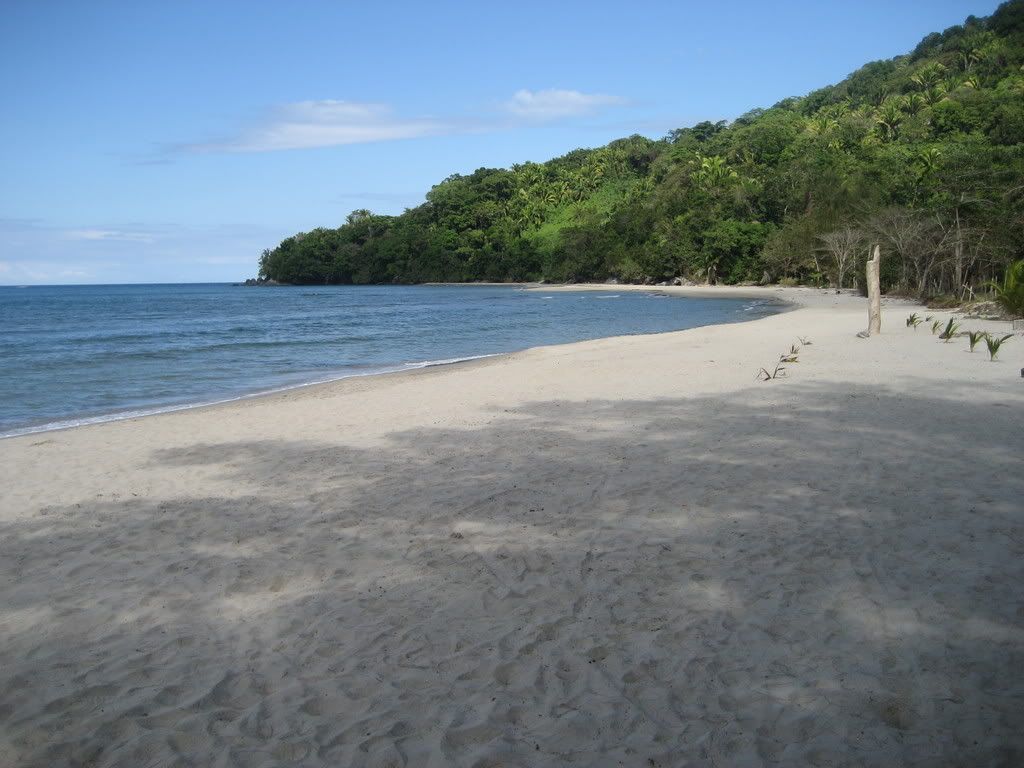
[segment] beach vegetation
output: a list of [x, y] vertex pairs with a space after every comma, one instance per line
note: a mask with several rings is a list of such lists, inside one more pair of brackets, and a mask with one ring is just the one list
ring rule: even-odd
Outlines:
[[973, 353], [978, 343], [987, 337], [987, 333], [983, 331], [969, 331], [967, 334], [969, 342], [969, 351]]
[[927, 306], [931, 309], [944, 310], [955, 309], [961, 306], [964, 302], [960, 296], [949, 294], [943, 294], [941, 295], [928, 297], [927, 302]]
[[785, 376], [786, 365], [799, 362], [798, 357], [800, 346], [793, 344], [788, 352], [781, 354], [777, 362], [771, 371], [763, 367], [759, 369], [757, 376], [760, 380], [767, 381]]
[[801, 348], [797, 345], [791, 345], [790, 351], [780, 356], [780, 361], [784, 363], [794, 363], [798, 362], [798, 354]]
[[1007, 313], [1015, 317], [1024, 316], [1024, 258], [1007, 266], [1002, 283], [994, 282], [991, 285], [995, 293], [995, 299]]
[[767, 368], [760, 368], [757, 377], [759, 380], [768, 381], [783, 377], [785, 376], [785, 369], [784, 362], [780, 357], [780, 361], [776, 363], [773, 369], [769, 372]]
[[950, 317], [943, 331], [939, 334], [939, 338], [948, 343], [958, 332], [961, 324], [957, 322], [955, 317]]
[[1013, 337], [1013, 334], [1008, 334], [1001, 337], [986, 334], [985, 339], [986, 344], [990, 357], [990, 361], [995, 361], [1000, 348], [1002, 344]]

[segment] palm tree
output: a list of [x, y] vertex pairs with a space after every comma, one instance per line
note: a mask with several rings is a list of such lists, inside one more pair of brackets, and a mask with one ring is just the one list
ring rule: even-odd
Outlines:
[[698, 152], [696, 158], [699, 165], [692, 177], [699, 186], [707, 191], [721, 187], [739, 178], [738, 173], [727, 166], [725, 158], [720, 156], [703, 156]]
[[358, 209], [354, 210], [346, 216], [346, 223], [352, 225], [371, 218], [373, 214], [369, 209]]
[[807, 132], [813, 135], [820, 136], [826, 136], [838, 127], [838, 121], [823, 114], [819, 114], [808, 121], [806, 128]]
[[538, 226], [544, 222], [545, 218], [545, 213], [542, 205], [532, 202], [524, 207], [517, 221], [520, 227], [524, 229]]
[[937, 84], [943, 77], [946, 70], [945, 66], [938, 62], [930, 62], [922, 67], [911, 77], [911, 81], [917, 85], [922, 90], [926, 90]]
[[820, 113], [825, 114], [832, 118], [837, 120], [849, 114], [851, 110], [851, 103], [848, 99], [828, 106], [819, 111]]
[[878, 110], [875, 118], [876, 122], [883, 130], [884, 135], [889, 141], [896, 137], [898, 128], [903, 119], [903, 114], [898, 99], [892, 98], [882, 103]]
[[978, 69], [989, 74], [993, 74], [993, 71], [1006, 65], [1006, 46], [1003, 40], [993, 38], [984, 44], [978, 47]]
[[968, 49], [960, 52], [958, 59], [962, 69], [965, 72], [969, 72], [974, 65], [980, 60], [981, 56], [979, 49]]
[[906, 95], [903, 99], [903, 109], [910, 115], [917, 115], [926, 105], [925, 98], [919, 93], [915, 92]]
[[873, 119], [874, 115], [874, 107], [869, 103], [863, 103], [852, 112], [857, 117], [867, 119]]
[[913, 165], [918, 168], [920, 180], [930, 175], [935, 171], [942, 153], [938, 148], [933, 147], [929, 147], [920, 151], [913, 159]]
[[544, 182], [544, 171], [540, 165], [530, 162], [513, 168], [522, 187], [529, 189], [537, 186]]
[[653, 180], [649, 175], [635, 180], [627, 192], [627, 197], [631, 199], [637, 199], [649, 195], [653, 190], [654, 185]]
[[947, 91], [945, 85], [942, 83], [937, 83], [923, 91], [922, 95], [925, 101], [929, 106], [933, 106], [943, 100], [947, 97]]

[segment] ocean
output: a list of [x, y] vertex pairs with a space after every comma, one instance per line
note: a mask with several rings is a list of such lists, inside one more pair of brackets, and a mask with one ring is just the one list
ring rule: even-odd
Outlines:
[[345, 377], [399, 371], [554, 344], [619, 335], [654, 333], [745, 320], [779, 310], [773, 302], [749, 299], [688, 299], [643, 292], [531, 292], [516, 286], [384, 286], [246, 287], [229, 284], [183, 284], [177, 285], [36, 286], [0, 288], [0, 437], [189, 407]]

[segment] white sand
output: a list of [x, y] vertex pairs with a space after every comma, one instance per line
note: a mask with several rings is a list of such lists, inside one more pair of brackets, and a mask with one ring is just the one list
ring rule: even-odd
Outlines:
[[[226, 405], [0, 441], [0, 764], [7, 766], [474, 766], [1021, 765], [1024, 758], [1024, 337], [1006, 342], [999, 363], [902, 323], [911, 306], [888, 304], [881, 338], [855, 339], [866, 323], [865, 299], [811, 291], [767, 289], [804, 308], [751, 323], [537, 349], [472, 364], [331, 384]], [[786, 378], [762, 384], [753, 378], [800, 336], [812, 339]]]

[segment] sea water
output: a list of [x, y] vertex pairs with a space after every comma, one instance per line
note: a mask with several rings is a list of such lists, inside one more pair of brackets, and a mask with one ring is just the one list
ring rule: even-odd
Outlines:
[[655, 292], [546, 292], [511, 286], [393, 286], [245, 287], [228, 284], [0, 287], [0, 437], [192, 406], [350, 376], [399, 371], [553, 344], [620, 335], [654, 333], [743, 320], [777, 311], [779, 305], [759, 299], [666, 297]]

